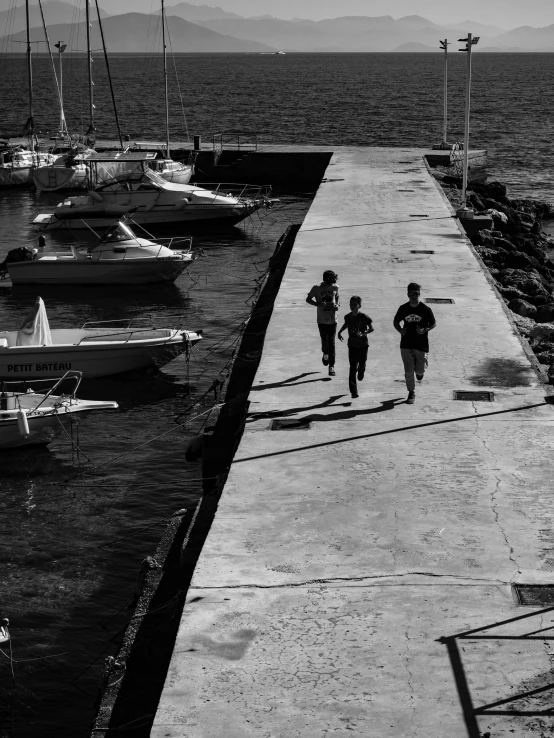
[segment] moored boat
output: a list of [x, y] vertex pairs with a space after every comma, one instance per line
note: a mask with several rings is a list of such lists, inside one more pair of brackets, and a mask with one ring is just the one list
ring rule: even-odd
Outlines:
[[[47, 284], [66, 285], [89, 284], [105, 285], [110, 284], [149, 284], [159, 282], [173, 282], [192, 263], [194, 256], [190, 248], [191, 238], [171, 238], [150, 240], [136, 236], [127, 223], [120, 221], [108, 229], [96, 245], [88, 249], [71, 246], [71, 252], [37, 252], [36, 248], [31, 251], [20, 247], [9, 252], [4, 263], [0, 265], [0, 273], [7, 270], [13, 284]], [[178, 245], [186, 248], [175, 249]]]
[[50, 329], [43, 301], [39, 296], [32, 311], [25, 319], [19, 330], [0, 331], [0, 379], [16, 379], [20, 380], [54, 378], [67, 370], [80, 371], [85, 378], [94, 378], [141, 370], [153, 370], [165, 365], [181, 353], [188, 353], [193, 345], [202, 339], [201, 331], [191, 331], [180, 328], [158, 328], [147, 322], [135, 323], [126, 320], [90, 322], [80, 328], [66, 329]]
[[[21, 382], [3, 382], [0, 394], [0, 450], [10, 449], [25, 446], [47, 445], [59, 434], [63, 431], [63, 418], [69, 415], [96, 410], [118, 409], [118, 403], [110, 401], [80, 400], [75, 396], [81, 380], [81, 372], [68, 371], [48, 389], [44, 387], [44, 382], [39, 382], [41, 391], [36, 391], [30, 387], [23, 391], [15, 389]], [[61, 387], [69, 382], [73, 384], [72, 392], [61, 394]], [[58, 389], [60, 394], [54, 394]]]
[[242, 185], [236, 193], [231, 185], [217, 185], [212, 190], [193, 185], [171, 184], [149, 168], [152, 156], [135, 152], [127, 152], [114, 157], [93, 156], [84, 162], [90, 168], [89, 181], [97, 183], [95, 187], [85, 195], [67, 198], [56, 207], [52, 213], [38, 215], [32, 222], [37, 225], [46, 225], [50, 228], [61, 228], [68, 224], [74, 229], [88, 227], [88, 223], [93, 221], [99, 226], [110, 226], [114, 216], [132, 210], [134, 222], [140, 225], [159, 225], [192, 224], [196, 225], [233, 224], [238, 223], [260, 208], [271, 206], [270, 187]]

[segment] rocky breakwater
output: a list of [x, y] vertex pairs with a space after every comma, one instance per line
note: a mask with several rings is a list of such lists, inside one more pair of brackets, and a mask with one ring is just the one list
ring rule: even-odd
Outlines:
[[[512, 199], [507, 196], [506, 186], [498, 181], [485, 184], [472, 184], [472, 190], [468, 194], [468, 203], [477, 214], [486, 214], [492, 217], [494, 229], [480, 230], [469, 237], [487, 267], [496, 284], [498, 290], [514, 315], [514, 319], [521, 333], [528, 341], [539, 362], [547, 369], [550, 384], [554, 384], [554, 262], [551, 256], [554, 252], [554, 243], [542, 230], [542, 220], [554, 218], [554, 208], [546, 203], [529, 199]], [[457, 208], [461, 201], [460, 183], [453, 178], [443, 178], [441, 183], [449, 200]]]

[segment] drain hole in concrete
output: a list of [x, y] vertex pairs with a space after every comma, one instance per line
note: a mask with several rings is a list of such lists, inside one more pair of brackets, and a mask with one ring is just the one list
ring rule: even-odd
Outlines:
[[516, 600], [518, 605], [542, 607], [549, 606], [554, 606], [554, 585], [536, 585], [514, 584], [513, 588]]
[[454, 299], [450, 298], [425, 298], [424, 301], [425, 303], [442, 304], [454, 304]]
[[311, 428], [311, 423], [302, 418], [295, 418], [293, 419], [290, 418], [286, 419], [273, 419], [270, 424], [270, 430], [307, 430]]
[[411, 214], [408, 216], [414, 218], [419, 217], [417, 218], [421, 217], [422, 218], [429, 217], [428, 214]]
[[436, 252], [433, 250], [411, 250], [411, 253], [418, 254], [433, 254]]
[[454, 400], [480, 402], [478, 401], [487, 402], [494, 402], [494, 392], [490, 391], [454, 391]]

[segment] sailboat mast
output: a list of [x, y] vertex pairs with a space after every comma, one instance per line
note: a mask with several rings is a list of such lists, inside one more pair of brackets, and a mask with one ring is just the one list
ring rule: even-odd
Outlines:
[[163, 52], [164, 76], [165, 98], [166, 122], [166, 138], [167, 158], [170, 158], [170, 147], [169, 124], [169, 113], [168, 90], [167, 58], [165, 31], [166, 22], [165, 19], [165, 11], [164, 0], [161, 0], [162, 28]]
[[94, 104], [92, 70], [92, 57], [90, 39], [90, 10], [89, 8], [90, 0], [85, 0], [86, 12], [86, 31], [87, 53], [88, 82], [89, 84], [89, 117], [90, 123], [87, 135], [95, 136], [94, 115]]
[[29, 1], [30, 0], [26, 0], [26, 27], [27, 49], [28, 84], [29, 98], [29, 120], [26, 127], [30, 136], [31, 146], [31, 150], [34, 151], [34, 144], [33, 135], [34, 131], [33, 110], [33, 90], [32, 67], [32, 53], [30, 37]]

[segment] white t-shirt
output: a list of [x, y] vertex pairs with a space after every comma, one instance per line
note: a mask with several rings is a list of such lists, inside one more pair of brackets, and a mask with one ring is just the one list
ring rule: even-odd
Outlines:
[[320, 285], [314, 285], [308, 294], [308, 298], [313, 297], [318, 302], [325, 303], [317, 306], [317, 322], [321, 324], [337, 324], [337, 311], [339, 304], [339, 289], [337, 284], [328, 285], [322, 282]]

